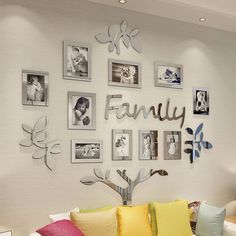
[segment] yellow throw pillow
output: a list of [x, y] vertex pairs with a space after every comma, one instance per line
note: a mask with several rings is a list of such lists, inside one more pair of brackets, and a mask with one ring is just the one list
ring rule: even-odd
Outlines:
[[73, 223], [87, 236], [116, 236], [116, 222], [117, 208], [112, 208], [112, 209], [104, 211], [97, 212], [83, 213], [71, 212], [70, 216]]
[[79, 213], [80, 211], [80, 213], [84, 213], [99, 212], [109, 210], [113, 208], [113, 206], [108, 205], [100, 208], [92, 209], [80, 209]]
[[177, 202], [163, 203], [154, 203], [156, 214], [157, 226], [158, 236], [169, 236], [173, 235], [176, 236], [190, 236], [192, 235], [192, 231], [191, 231], [189, 214], [187, 201], [175, 201]]
[[119, 236], [152, 236], [152, 233], [149, 221], [149, 218], [148, 205], [143, 205], [141, 206], [136, 206], [128, 207], [130, 206], [124, 207], [118, 207], [117, 213], [118, 221], [118, 228]]

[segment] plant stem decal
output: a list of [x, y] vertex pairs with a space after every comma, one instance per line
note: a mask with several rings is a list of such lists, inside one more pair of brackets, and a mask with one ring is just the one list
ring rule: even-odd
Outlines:
[[201, 123], [197, 128], [195, 132], [190, 128], [186, 128], [187, 133], [191, 135], [193, 139], [185, 141], [185, 144], [191, 146], [191, 148], [187, 148], [183, 151], [186, 153], [190, 155], [190, 163], [192, 164], [197, 157], [199, 159], [202, 148], [209, 149], [213, 148], [213, 146], [210, 142], [206, 141], [203, 140], [204, 136], [202, 129], [203, 129], [203, 123]]

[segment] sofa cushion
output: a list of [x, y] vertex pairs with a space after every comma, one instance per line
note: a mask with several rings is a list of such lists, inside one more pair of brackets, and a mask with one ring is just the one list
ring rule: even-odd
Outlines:
[[188, 206], [188, 202], [186, 201], [174, 201], [176, 202], [164, 203], [154, 203], [156, 214], [157, 228], [158, 232], [158, 236], [168, 236], [172, 235], [179, 236], [191, 236], [192, 234], [192, 230], [191, 232], [189, 213]]
[[118, 207], [117, 215], [118, 217], [118, 230], [119, 236], [133, 236], [131, 235], [140, 236], [152, 236], [152, 234], [151, 227], [149, 222], [148, 205], [143, 205], [141, 206], [128, 206]]
[[57, 221], [48, 225], [47, 225], [36, 231], [38, 233], [43, 236], [63, 236], [67, 235], [74, 236], [85, 236], [71, 221], [67, 220], [60, 220], [62, 221]]
[[210, 235], [221, 236], [222, 234], [224, 224], [224, 220], [226, 212], [225, 208], [220, 208], [208, 205], [204, 203], [200, 205], [200, 206], [197, 218], [196, 233], [197, 236], [206, 236]]
[[80, 213], [84, 213], [99, 212], [109, 210], [113, 208], [113, 206], [109, 205], [99, 208], [91, 209], [82, 209], [81, 208]]
[[54, 214], [50, 214], [49, 217], [51, 221], [51, 222], [55, 222], [61, 220], [70, 220], [70, 212], [73, 211], [79, 212], [81, 210], [78, 208], [79, 207], [75, 208], [70, 211], [62, 213]]
[[71, 212], [70, 216], [73, 223], [79, 228], [80, 228], [83, 233], [87, 236], [116, 236], [116, 216], [117, 210], [116, 208], [112, 208], [112, 209], [104, 211], [96, 212], [83, 213]]

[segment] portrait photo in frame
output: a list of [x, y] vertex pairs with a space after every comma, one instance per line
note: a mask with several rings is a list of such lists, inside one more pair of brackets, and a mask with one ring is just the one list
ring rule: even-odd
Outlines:
[[68, 94], [68, 128], [71, 129], [96, 130], [96, 94], [94, 93], [74, 92], [69, 91]]
[[154, 64], [154, 85], [157, 87], [162, 87], [173, 88], [182, 89], [183, 87], [183, 66], [178, 64], [166, 63], [155, 61]]
[[132, 130], [121, 130], [113, 129], [112, 132], [112, 159], [113, 161], [117, 161], [132, 160]]
[[71, 162], [74, 163], [96, 163], [103, 162], [103, 141], [101, 140], [90, 139], [92, 140], [77, 139], [79, 140], [71, 140]]
[[63, 41], [63, 69], [64, 79], [78, 80], [87, 81], [91, 81], [91, 46], [90, 44], [75, 42], [77, 41]]
[[141, 88], [141, 64], [136, 62], [125, 61], [119, 60], [109, 59], [108, 61], [109, 73], [108, 84], [112, 86], [118, 86], [134, 88]]
[[48, 83], [49, 73], [47, 72], [34, 71], [26, 70], [22, 70], [22, 104], [24, 105], [37, 106], [48, 106]]
[[158, 131], [156, 130], [140, 130], [139, 133], [139, 160], [158, 160]]
[[193, 114], [200, 115], [209, 115], [209, 89], [207, 88], [200, 88], [194, 87], [193, 90]]
[[164, 131], [164, 160], [181, 160], [181, 131]]

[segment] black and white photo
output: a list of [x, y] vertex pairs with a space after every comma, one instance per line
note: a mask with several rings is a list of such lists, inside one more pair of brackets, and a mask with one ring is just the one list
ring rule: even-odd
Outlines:
[[126, 160], [132, 160], [132, 130], [112, 130], [112, 159], [113, 161]]
[[206, 88], [193, 88], [193, 114], [204, 115], [209, 115], [209, 90]]
[[23, 70], [22, 73], [22, 105], [41, 106], [48, 106], [48, 80], [49, 74], [46, 72]]
[[69, 129], [88, 129], [86, 130], [92, 129], [96, 129], [96, 94], [94, 93], [73, 92], [68, 92], [68, 125]]
[[109, 85], [136, 88], [141, 88], [141, 65], [140, 63], [132, 62], [117, 60], [109, 59]]
[[183, 86], [183, 66], [178, 64], [163, 63], [159, 62], [155, 62], [154, 64], [155, 70], [155, 86], [159, 87], [178, 88], [182, 88]]
[[100, 140], [85, 140], [81, 139], [83, 140], [72, 140], [71, 143], [72, 147], [71, 147], [72, 163], [77, 163], [96, 162], [102, 162], [103, 160], [103, 156], [102, 158], [103, 152], [103, 142]]
[[181, 158], [181, 131], [164, 131], [164, 160], [180, 160]]
[[91, 46], [88, 44], [80, 43], [73, 41], [65, 41], [63, 42], [64, 46], [64, 60], [63, 64], [64, 72], [64, 78], [67, 79], [80, 80], [87, 81], [91, 81]]
[[139, 159], [142, 160], [158, 160], [158, 131], [156, 130], [142, 130], [140, 131], [139, 132]]

